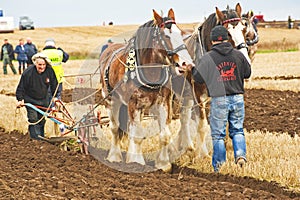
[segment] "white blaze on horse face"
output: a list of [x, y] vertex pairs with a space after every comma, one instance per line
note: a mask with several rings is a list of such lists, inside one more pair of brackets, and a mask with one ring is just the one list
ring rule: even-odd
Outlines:
[[247, 19], [242, 19], [242, 23], [247, 25], [245, 25], [246, 27], [246, 31], [245, 36], [246, 36], [252, 32], [254, 32], [254, 29], [251, 22], [249, 21], [248, 23]]
[[231, 37], [235, 44], [235, 46], [239, 46], [238, 45], [245, 42], [245, 38], [243, 32], [243, 31], [245, 27], [240, 21], [236, 26], [234, 26], [230, 24], [228, 24], [228, 30], [231, 36]]
[[[173, 49], [175, 49], [184, 44], [185, 44], [183, 40], [183, 35], [181, 34], [181, 30], [174, 24], [173, 23], [171, 31], [168, 29], [164, 29], [165, 35], [169, 36], [172, 44]], [[194, 64], [192, 59], [186, 48], [181, 50], [176, 53], [179, 57], [179, 63], [177, 63], [181, 66], [185, 65], [189, 65], [190, 64], [194, 66]]]
[[[228, 32], [230, 33], [231, 37], [235, 44], [235, 46], [237, 46], [241, 44], [241, 43], [245, 43], [245, 37], [243, 31], [245, 27], [240, 21], [236, 26], [232, 26], [231, 24], [228, 24]], [[251, 61], [249, 57], [248, 52], [246, 48], [241, 48], [240, 50], [244, 55], [248, 62], [251, 64]]]
[[242, 23], [245, 24], [246, 28], [245, 38], [246, 38], [248, 45], [253, 45], [257, 43], [258, 41], [258, 35], [257, 31], [254, 26], [255, 26], [252, 21], [254, 19], [243, 18]]

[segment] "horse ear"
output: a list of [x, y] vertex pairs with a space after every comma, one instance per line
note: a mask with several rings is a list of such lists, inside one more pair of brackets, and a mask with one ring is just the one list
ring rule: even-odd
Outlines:
[[224, 19], [224, 15], [218, 8], [217, 6], [216, 8], [216, 13], [217, 23], [222, 22]]
[[163, 23], [162, 17], [153, 9], [153, 17], [155, 21], [156, 24], [159, 25]]
[[173, 9], [171, 8], [168, 13], [168, 17], [175, 21], [175, 15]]
[[247, 15], [249, 19], [253, 17], [254, 15], [253, 11], [251, 9], [247, 14]]
[[239, 3], [238, 2], [235, 9], [239, 17], [243, 16], [242, 15], [242, 9]]

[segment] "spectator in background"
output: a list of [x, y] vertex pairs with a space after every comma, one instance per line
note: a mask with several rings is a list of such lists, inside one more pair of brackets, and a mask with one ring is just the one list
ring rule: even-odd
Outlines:
[[106, 48], [107, 48], [114, 43], [113, 42], [110, 38], [107, 42], [107, 44], [103, 45], [99, 56], [100, 57]]
[[[54, 71], [59, 85], [57, 91], [57, 98], [60, 99], [61, 99], [62, 87], [63, 78], [64, 74], [64, 70], [62, 65], [63, 61], [64, 63], [68, 61], [69, 57], [69, 55], [61, 48], [60, 47], [56, 48], [55, 42], [54, 39], [50, 38], [45, 41], [45, 46], [43, 49], [42, 53], [46, 55], [51, 61], [51, 64]], [[49, 97], [52, 98], [52, 96]]]
[[25, 52], [27, 56], [27, 66], [29, 66], [33, 64], [32, 60], [32, 56], [38, 52], [37, 48], [36, 47], [32, 42], [31, 38], [28, 37], [27, 39], [27, 43], [24, 45], [25, 49]]
[[[48, 89], [51, 88], [51, 94], [54, 95], [57, 84], [57, 80], [54, 72], [51, 66], [50, 61], [45, 55], [41, 53], [37, 53], [32, 58], [34, 65], [29, 66], [25, 72], [24, 71], [22, 75], [16, 90], [17, 107], [24, 106], [24, 103], [29, 103], [35, 106], [49, 107]], [[45, 120], [43, 115], [34, 109], [30, 107], [26, 106], [27, 114], [29, 125], [28, 130], [29, 128], [30, 138], [34, 139], [39, 140], [44, 136], [44, 129], [46, 120]]]
[[291, 16], [288, 16], [288, 28], [291, 29], [292, 27], [293, 20], [292, 20]]
[[13, 46], [8, 42], [8, 39], [4, 39], [4, 43], [1, 48], [1, 55], [0, 60], [4, 61], [3, 62], [3, 73], [6, 74], [7, 74], [7, 64], [9, 65], [14, 74], [17, 74], [16, 70], [13, 65], [12, 61], [15, 59]]
[[20, 39], [19, 40], [19, 45], [17, 45], [14, 52], [17, 54], [17, 58], [19, 65], [19, 74], [23, 73], [22, 72], [22, 68], [23, 70], [23, 72], [26, 68], [26, 63], [28, 59], [27, 60], [27, 56], [25, 52], [24, 41], [24, 39], [22, 38]]

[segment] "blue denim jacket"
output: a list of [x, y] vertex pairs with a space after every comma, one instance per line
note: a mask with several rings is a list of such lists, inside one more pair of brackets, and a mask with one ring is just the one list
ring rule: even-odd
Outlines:
[[21, 45], [17, 45], [14, 52], [19, 55], [17, 55], [17, 60], [20, 61], [18, 60], [23, 61], [27, 61], [28, 59], [26, 54], [24, 45], [23, 44], [23, 49]]

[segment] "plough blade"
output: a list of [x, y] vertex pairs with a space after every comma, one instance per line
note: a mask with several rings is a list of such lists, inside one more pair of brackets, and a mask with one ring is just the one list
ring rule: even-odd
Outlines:
[[52, 144], [59, 144], [67, 140], [72, 139], [76, 139], [77, 141], [78, 137], [74, 136], [70, 136], [58, 137], [54, 137], [46, 138], [41, 136], [37, 136], [42, 140], [48, 142]]

